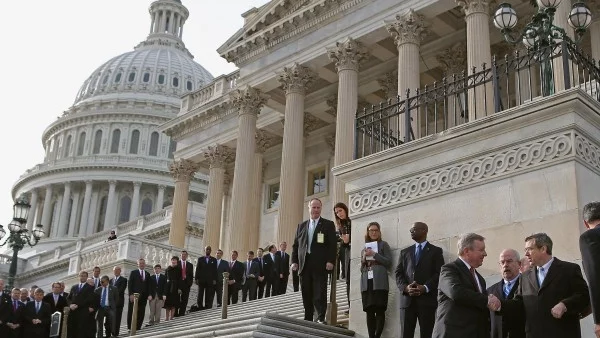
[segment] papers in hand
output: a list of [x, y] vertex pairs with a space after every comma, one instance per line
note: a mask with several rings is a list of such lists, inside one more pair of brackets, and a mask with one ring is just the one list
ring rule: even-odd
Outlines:
[[[374, 242], [369, 242], [365, 243], [365, 249], [370, 248], [374, 253], [378, 253], [378, 244], [375, 240]], [[374, 256], [366, 256], [366, 260], [374, 260]]]

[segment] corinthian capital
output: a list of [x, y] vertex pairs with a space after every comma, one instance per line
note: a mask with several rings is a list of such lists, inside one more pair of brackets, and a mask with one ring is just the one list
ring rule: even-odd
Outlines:
[[396, 45], [399, 46], [406, 43], [410, 43], [420, 45], [421, 41], [428, 33], [428, 26], [423, 15], [415, 13], [413, 9], [409, 9], [406, 13], [397, 15], [395, 21], [389, 22], [386, 23], [386, 29], [393, 37]]
[[230, 94], [231, 100], [232, 105], [237, 109], [240, 115], [247, 114], [252, 114], [256, 115], [260, 113], [260, 111], [263, 106], [267, 101], [268, 97], [264, 94], [258, 89], [248, 86], [244, 88], [235, 90]]
[[227, 163], [232, 160], [233, 156], [233, 151], [229, 147], [221, 145], [216, 145], [214, 146], [209, 146], [204, 153], [204, 157], [209, 163], [211, 168], [224, 168]]
[[260, 129], [256, 131], [255, 137], [256, 145], [255, 152], [258, 153], [264, 153], [271, 145], [272, 141], [268, 134], [262, 130], [261, 131]]
[[490, 5], [493, 0], [455, 0], [457, 4], [462, 8], [466, 16], [476, 13], [482, 13], [488, 15], [490, 10]]
[[336, 69], [339, 71], [348, 69], [358, 71], [360, 63], [368, 59], [368, 54], [367, 50], [363, 45], [363, 44], [349, 37], [342, 42], [337, 42], [335, 47], [328, 49], [327, 52], [330, 59], [335, 62]]
[[466, 53], [466, 45], [463, 43], [458, 43], [451, 47], [443, 50], [441, 53], [436, 56], [437, 60], [441, 64], [446, 77], [453, 74], [459, 74], [466, 70], [467, 66], [466, 62], [467, 58]]
[[298, 93], [305, 94], [308, 89], [315, 79], [316, 75], [313, 71], [308, 68], [297, 63], [293, 63], [295, 64], [291, 67], [284, 67], [283, 71], [284, 72], [280, 74], [278, 79], [287, 95], [288, 94], [293, 92]]
[[199, 169], [196, 163], [190, 160], [185, 159], [181, 159], [173, 162], [170, 166], [170, 170], [171, 174], [175, 179], [177, 181], [181, 181], [181, 180], [189, 182], [195, 173]]

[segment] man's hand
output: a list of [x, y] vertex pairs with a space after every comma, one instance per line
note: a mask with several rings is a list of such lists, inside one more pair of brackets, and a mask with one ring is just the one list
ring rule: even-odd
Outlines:
[[597, 338], [600, 338], [600, 324], [596, 324], [595, 327], [595, 331], [594, 331]]
[[152, 301], [153, 297], [149, 295], [147, 299], [149, 300], [147, 301]]
[[88, 309], [90, 314], [91, 313], [95, 311], [94, 308], [89, 307]]
[[228, 280], [227, 284], [230, 285], [234, 284], [235, 282], [235, 280]]
[[283, 274], [279, 274], [279, 278], [282, 279], [283, 279]]
[[562, 317], [567, 310], [566, 306], [561, 302], [560, 302], [552, 308], [551, 311], [553, 317], [559, 319]]
[[365, 256], [370, 257], [370, 256], [374, 256], [375, 254], [375, 252], [370, 248], [366, 248], [365, 251]]
[[421, 296], [421, 295], [426, 293], [426, 289], [423, 285], [417, 284], [415, 281], [414, 286], [415, 287], [410, 288], [408, 293], [409, 293], [410, 296]]
[[37, 319], [32, 319], [32, 324], [36, 325], [41, 323], [41, 320]]
[[497, 311], [499, 310], [501, 306], [501, 302], [500, 301], [495, 295], [491, 294], [489, 295], [488, 296], [488, 304], [487, 306], [489, 310], [493, 311]]
[[256, 278], [254, 274], [251, 274], [247, 276], [250, 278]]
[[264, 279], [264, 276], [259, 276], [258, 279], [261, 283]]
[[130, 302], [132, 302], [133, 304], [134, 300], [134, 295], [130, 295], [129, 298]]
[[163, 295], [162, 298], [164, 302], [166, 299], [166, 295]]
[[[73, 311], [76, 310], [78, 308], [77, 304], [72, 304], [68, 307]], [[131, 299], [133, 296], [130, 296]]]
[[330, 271], [333, 270], [334, 266], [333, 264], [328, 262], [327, 264], [326, 262], [326, 270]]
[[298, 265], [297, 263], [293, 263], [291, 266], [291, 267], [293, 271], [297, 271], [298, 269]]
[[345, 234], [341, 236], [341, 237], [343, 241], [343, 243], [348, 244], [350, 240], [350, 238], [348, 234]]

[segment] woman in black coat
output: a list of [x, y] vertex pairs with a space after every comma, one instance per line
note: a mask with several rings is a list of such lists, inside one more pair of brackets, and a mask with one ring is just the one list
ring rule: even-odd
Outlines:
[[166, 299], [163, 307], [166, 309], [166, 320], [172, 320], [174, 316], [176, 310], [180, 305], [181, 286], [182, 280], [182, 270], [180, 265], [178, 256], [173, 256], [171, 259], [171, 265], [167, 268], [165, 273], [167, 278], [167, 286]]
[[[336, 226], [340, 244], [339, 259], [346, 282], [348, 305], [350, 305], [349, 297], [350, 287], [350, 259], [351, 227], [351, 221], [348, 215], [348, 208], [343, 202], [335, 203], [334, 210]], [[347, 310], [345, 314], [349, 314]]]

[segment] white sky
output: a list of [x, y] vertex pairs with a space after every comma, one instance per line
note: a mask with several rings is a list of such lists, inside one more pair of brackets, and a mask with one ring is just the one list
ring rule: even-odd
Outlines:
[[[2, 44], [0, 55], [1, 72], [0, 97], [3, 129], [0, 135], [0, 157], [3, 163], [0, 178], [0, 224], [7, 225], [12, 218], [12, 201], [11, 190], [14, 183], [25, 170], [43, 161], [44, 152], [41, 140], [42, 131], [73, 103], [76, 94], [84, 80], [100, 65], [114, 56], [133, 50], [134, 46], [146, 38], [150, 28], [150, 16], [147, 9], [153, 0], [39, 0], [27, 1], [3, 1], [2, 29], [0, 33]], [[251, 8], [265, 4], [269, 0], [182, 0], [183, 4], [189, 9], [190, 15], [184, 27], [183, 40], [195, 59], [215, 76], [232, 72], [237, 68], [228, 63], [217, 54], [216, 50], [244, 24], [241, 14]]]

